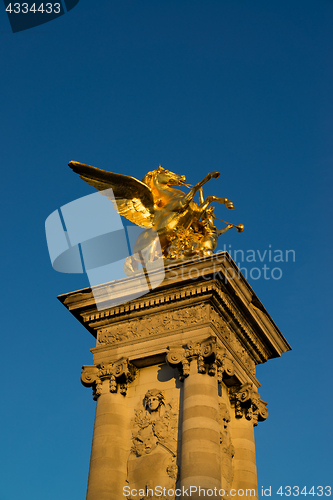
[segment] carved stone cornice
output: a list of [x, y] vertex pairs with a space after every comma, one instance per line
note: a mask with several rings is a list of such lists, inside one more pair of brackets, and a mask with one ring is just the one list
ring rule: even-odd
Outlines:
[[234, 302], [228, 294], [219, 287], [218, 286], [214, 292], [214, 297], [217, 303], [226, 312], [227, 312], [230, 319], [233, 324], [233, 328], [239, 338], [248, 345], [249, 351], [257, 363], [261, 363], [267, 360], [270, 355], [269, 351], [260, 338], [258, 338], [246, 318], [241, 313], [234, 303]]
[[176, 291], [171, 289], [162, 293], [156, 293], [148, 299], [144, 297], [134, 300], [129, 303], [101, 311], [85, 312], [82, 315], [83, 322], [88, 326], [94, 330], [92, 332], [95, 337], [99, 336], [97, 332], [105, 332], [104, 326], [117, 322], [118, 326], [123, 322], [131, 321], [134, 317], [138, 320], [147, 316], [148, 310], [151, 316], [156, 315], [156, 310], [164, 310], [170, 313], [172, 306], [176, 307], [172, 312], [176, 314], [180, 307], [186, 304], [190, 298], [192, 304], [205, 297], [214, 299], [218, 308], [228, 313], [228, 319], [233, 321], [239, 335], [245, 342], [250, 344], [253, 356], [258, 364], [265, 361], [269, 358], [270, 353], [258, 337], [257, 339], [253, 329], [234, 304], [233, 301], [216, 280], [198, 283], [194, 281], [189, 285], [188, 283], [184, 286]]
[[109, 289], [117, 289], [117, 297], [125, 299], [123, 304], [97, 311], [94, 301], [94, 297], [90, 288], [59, 296], [59, 299], [71, 312], [97, 339], [96, 349], [109, 350], [135, 343], [140, 343], [148, 338], [161, 339], [161, 346], [157, 349], [163, 350], [162, 340], [166, 334], [168, 336], [199, 329], [200, 324], [203, 328], [210, 328], [212, 333], [221, 340], [231, 355], [236, 354], [235, 361], [240, 363], [254, 382], [254, 365], [262, 363], [290, 349], [288, 344], [251, 288], [226, 251], [209, 257], [172, 265], [165, 269], [165, 278], [163, 282], [147, 294], [127, 302], [128, 298], [142, 286], [141, 278], [135, 276], [114, 282], [99, 285], [99, 292], [107, 298]]
[[253, 388], [252, 384], [248, 383], [238, 387], [231, 387], [229, 391], [230, 401], [234, 405], [235, 409], [235, 414], [236, 418], [243, 418], [244, 415], [247, 420], [253, 420], [253, 425], [257, 425], [259, 421], [263, 421], [267, 419], [268, 415], [267, 403], [260, 399], [260, 394], [256, 392]]
[[135, 379], [136, 372], [136, 368], [129, 362], [127, 358], [122, 358], [114, 363], [101, 363], [98, 365], [84, 365], [81, 374], [81, 381], [84, 386], [93, 388], [93, 399], [97, 400], [98, 396], [102, 393], [102, 384], [104, 380], [109, 380], [109, 391], [112, 393], [116, 393], [118, 389], [121, 394], [125, 396], [127, 392], [127, 384]]
[[180, 378], [183, 379], [189, 376], [190, 372], [190, 361], [196, 358], [197, 362], [198, 372], [203, 374], [207, 373], [211, 376], [217, 375], [218, 382], [221, 382], [224, 375], [231, 377], [234, 373], [234, 365], [232, 360], [228, 358], [225, 350], [217, 345], [215, 337], [210, 337], [200, 342], [191, 342], [179, 347], [168, 347], [169, 351], [166, 356], [166, 361], [170, 366], [179, 368], [180, 374]]

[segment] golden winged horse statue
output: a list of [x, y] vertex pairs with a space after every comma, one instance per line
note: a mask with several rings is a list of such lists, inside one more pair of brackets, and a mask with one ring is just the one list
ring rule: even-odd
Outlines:
[[[213, 178], [218, 178], [220, 174], [216, 171], [210, 172], [199, 182], [193, 186], [186, 184], [186, 176], [178, 175], [161, 167], [147, 173], [141, 181], [131, 176], [110, 172], [71, 160], [69, 167], [90, 185], [94, 187], [110, 198], [119, 214], [138, 226], [145, 229], [139, 236], [135, 242], [133, 255], [125, 260], [124, 271], [129, 275], [138, 270], [139, 264], [144, 265], [142, 252], [149, 247], [149, 255], [145, 257], [146, 261], [153, 263], [157, 259], [163, 258], [165, 263], [169, 264], [191, 258], [211, 255], [216, 248], [218, 237], [231, 227], [236, 227], [238, 232], [243, 231], [244, 225], [236, 225], [227, 223], [225, 229], [217, 230], [214, 224], [214, 209], [208, 206], [213, 202], [224, 204], [228, 209], [234, 209], [233, 203], [229, 199], [213, 196], [203, 197], [203, 185]], [[185, 186], [191, 188], [187, 194], [172, 186]], [[199, 190], [199, 203], [195, 202], [193, 198]]]

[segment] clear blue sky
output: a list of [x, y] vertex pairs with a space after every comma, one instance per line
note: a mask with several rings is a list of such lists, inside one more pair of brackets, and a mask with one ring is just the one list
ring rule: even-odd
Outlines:
[[[2, 256], [2, 380], [0, 500], [83, 500], [85, 496], [95, 406], [90, 391], [80, 385], [81, 365], [92, 363], [93, 338], [56, 299], [57, 295], [89, 285], [85, 276], [55, 273], [50, 264], [43, 225], [49, 214], [68, 202], [94, 191], [66, 166], [70, 159], [139, 178], [160, 164], [195, 183], [211, 170], [219, 170], [222, 176], [205, 187], [205, 193], [227, 197], [235, 203], [234, 213], [218, 206], [217, 217], [246, 225], [243, 234], [231, 230], [219, 239], [227, 248], [267, 252], [264, 262], [247, 263], [247, 268], [278, 267], [282, 273], [281, 279], [249, 278], [249, 282], [294, 350], [257, 368], [261, 397], [268, 402], [270, 417], [256, 428], [259, 487], [332, 485], [332, 396], [331, 379], [332, 339], [331, 314], [331, 202], [333, 151], [333, 2], [329, 0], [246, 0], [82, 1], [66, 15], [37, 28], [13, 34], [3, 6], [0, 15], [1, 86]], [[268, 261], [268, 250], [295, 250], [295, 261], [274, 263]]]

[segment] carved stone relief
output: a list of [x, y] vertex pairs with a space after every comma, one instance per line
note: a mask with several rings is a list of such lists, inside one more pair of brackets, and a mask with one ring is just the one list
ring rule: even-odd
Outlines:
[[231, 333], [229, 328], [226, 323], [220, 315], [213, 306], [210, 306], [210, 320], [219, 332], [222, 337], [228, 342], [230, 341], [230, 337]]
[[85, 365], [81, 374], [81, 381], [84, 386], [93, 388], [93, 399], [97, 400], [98, 396], [102, 393], [102, 384], [104, 380], [109, 380], [109, 389], [112, 394], [118, 391], [123, 395], [126, 395], [128, 383], [134, 380], [137, 369], [129, 362], [127, 358], [122, 358], [114, 363], [104, 364], [106, 363], [101, 363], [98, 365]]
[[219, 333], [238, 355], [245, 368], [253, 375], [255, 375], [255, 364], [240, 342], [227, 324], [213, 306], [209, 306], [205, 304], [183, 308], [176, 310], [172, 310], [150, 316], [146, 316], [122, 322], [119, 322], [107, 327], [98, 329], [97, 334], [97, 346], [110, 345], [120, 342], [125, 342], [134, 339], [145, 338], [158, 335], [162, 332], [168, 332], [194, 325], [199, 325], [203, 323], [210, 322], [216, 327]]
[[226, 480], [228, 484], [228, 488], [224, 488], [225, 490], [229, 489], [232, 482], [233, 476], [233, 469], [232, 462], [235, 452], [234, 448], [231, 441], [229, 426], [230, 422], [230, 414], [225, 403], [219, 402], [219, 411], [220, 433], [221, 457], [221, 461], [222, 477]]
[[226, 322], [218, 313], [213, 306], [210, 306], [210, 320], [217, 330], [222, 337], [232, 348], [236, 352], [244, 366], [252, 375], [255, 375], [255, 364], [250, 356], [242, 346], [239, 340], [237, 339], [235, 334], [230, 328]]
[[256, 392], [253, 388], [252, 384], [248, 383], [240, 387], [232, 387], [230, 390], [230, 399], [233, 404], [235, 408], [235, 414], [236, 418], [242, 418], [244, 415], [247, 420], [252, 421], [255, 426], [258, 424], [258, 421], [264, 421], [268, 416], [268, 411], [266, 402], [260, 399], [260, 394]]
[[217, 374], [218, 381], [221, 382], [224, 374], [230, 376], [234, 375], [234, 370], [233, 361], [227, 357], [225, 350], [216, 346], [216, 337], [210, 337], [202, 342], [191, 342], [179, 347], [171, 347], [166, 357], [168, 364], [173, 367], [178, 367], [180, 371], [180, 378], [183, 379], [190, 375], [190, 360], [196, 358], [197, 360], [198, 372], [203, 374], [208, 372], [211, 377]]
[[234, 334], [232, 334], [230, 341], [231, 346], [235, 352], [236, 352], [244, 366], [245, 366], [252, 375], [255, 375], [256, 371], [255, 367], [255, 363], [251, 358]]
[[[157, 389], [152, 389], [145, 394], [141, 408], [135, 410], [135, 416], [132, 422], [132, 445], [128, 463], [128, 476], [127, 481], [131, 488], [145, 492], [144, 498], [154, 497], [152, 493], [157, 486], [165, 488], [165, 491], [175, 490], [178, 475], [177, 456], [178, 416], [179, 411], [178, 404], [174, 401], [166, 402], [164, 393]], [[163, 500], [174, 500], [174, 496], [157, 496]], [[138, 500], [138, 498], [133, 499], [128, 496], [128, 500]]]
[[151, 316], [146, 316], [125, 322], [120, 322], [106, 328], [99, 329], [97, 333], [97, 345], [101, 345], [114, 344], [115, 342], [126, 341], [136, 338], [143, 338], [159, 334], [163, 331], [168, 331], [180, 329], [195, 324], [199, 324], [208, 321], [208, 312], [205, 304], [188, 307], [176, 310], [165, 311], [162, 313]]

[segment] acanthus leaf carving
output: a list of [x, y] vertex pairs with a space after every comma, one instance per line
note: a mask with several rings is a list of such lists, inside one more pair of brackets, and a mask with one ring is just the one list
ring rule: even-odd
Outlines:
[[267, 419], [268, 415], [267, 403], [260, 399], [260, 394], [255, 391], [251, 383], [247, 383], [239, 387], [232, 387], [230, 390], [230, 399], [233, 404], [235, 408], [235, 414], [236, 418], [241, 418], [244, 416], [248, 420], [253, 422], [253, 425], [257, 425], [259, 421], [263, 421]]
[[119, 386], [119, 391], [122, 395], [126, 395], [128, 383], [134, 380], [137, 369], [129, 362], [127, 358], [122, 358], [114, 363], [101, 363], [98, 365], [84, 365], [81, 375], [81, 381], [84, 386], [93, 388], [93, 399], [97, 400], [98, 396], [102, 393], [102, 385], [104, 380], [109, 380], [109, 391], [113, 393], [117, 392]]
[[222, 382], [223, 375], [230, 376], [234, 375], [234, 368], [233, 361], [227, 357], [226, 351], [222, 348], [217, 346], [216, 337], [210, 337], [200, 342], [191, 342], [179, 347], [168, 347], [169, 351], [166, 356], [166, 360], [170, 366], [179, 368], [180, 372], [180, 378], [183, 379], [190, 375], [190, 366], [189, 361], [196, 358], [197, 362], [198, 372], [203, 374], [207, 373], [211, 376], [215, 376], [217, 374], [218, 381]]

